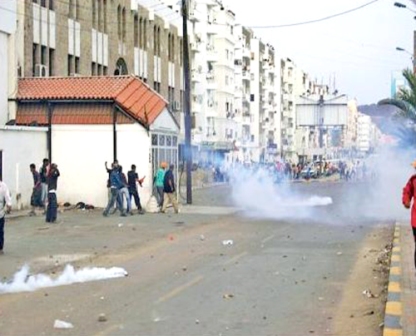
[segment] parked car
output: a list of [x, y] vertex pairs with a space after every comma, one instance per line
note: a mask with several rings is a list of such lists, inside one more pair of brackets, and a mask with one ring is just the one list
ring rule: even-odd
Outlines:
[[307, 178], [309, 175], [309, 178], [316, 178], [318, 177], [318, 173], [316, 167], [315, 169], [314, 165], [310, 164], [303, 169], [300, 174], [301, 178]]

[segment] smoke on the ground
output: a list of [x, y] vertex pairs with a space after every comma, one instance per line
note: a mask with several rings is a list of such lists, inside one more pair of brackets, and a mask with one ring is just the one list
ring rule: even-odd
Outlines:
[[122, 277], [129, 275], [123, 268], [116, 267], [108, 268], [101, 268], [97, 267], [91, 268], [88, 267], [77, 270], [71, 265], [66, 266], [62, 274], [55, 278], [49, 276], [44, 274], [40, 274], [30, 275], [30, 271], [29, 266], [25, 265], [19, 271], [15, 273], [12, 280], [8, 282], [0, 283], [0, 294], [9, 293], [27, 292], [34, 291], [39, 289], [87, 282]]
[[[408, 179], [415, 172], [410, 163], [416, 158], [416, 153], [387, 146], [365, 160], [368, 171], [367, 177], [357, 179], [347, 182], [343, 181], [321, 182], [314, 181], [309, 183], [285, 182], [278, 184], [274, 183], [267, 169], [260, 169], [255, 172], [251, 169], [240, 168], [232, 170], [231, 175], [232, 197], [236, 206], [242, 209], [246, 216], [264, 219], [285, 220], [308, 220], [312, 222], [349, 224], [353, 222], [368, 221], [375, 223], [390, 220], [408, 220], [409, 212], [404, 209], [401, 203], [402, 190]], [[374, 178], [369, 178], [371, 172]]]

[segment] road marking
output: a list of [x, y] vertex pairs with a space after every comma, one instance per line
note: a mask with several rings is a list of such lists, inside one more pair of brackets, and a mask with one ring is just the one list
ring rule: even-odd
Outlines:
[[402, 336], [403, 334], [403, 333], [402, 329], [393, 329], [385, 328], [383, 334], [383, 336]]
[[388, 291], [391, 292], [397, 293], [401, 292], [401, 287], [399, 282], [390, 282], [388, 286]]
[[246, 252], [243, 252], [233, 257], [225, 262], [224, 261], [224, 266], [226, 265], [230, 265], [230, 264], [234, 263], [244, 256], [248, 254], [248, 252], [244, 251]]
[[191, 287], [197, 284], [202, 281], [204, 277], [200, 275], [201, 276], [198, 276], [192, 280], [174, 289], [158, 299], [158, 300], [154, 303], [159, 304], [168, 300], [178, 295], [182, 292]]
[[392, 267], [390, 271], [390, 274], [393, 275], [401, 275], [401, 268], [399, 267]]
[[387, 302], [386, 307], [386, 313], [387, 315], [400, 316], [402, 315], [402, 303], [400, 302], [396, 302], [392, 301], [394, 302]]
[[262, 240], [263, 245], [264, 244], [269, 241], [271, 240], [276, 236], [274, 235], [270, 235], [272, 236], [266, 237], [266, 238]]
[[400, 255], [396, 254], [393, 254], [391, 258], [391, 261], [394, 262], [400, 262], [401, 258], [400, 259]]

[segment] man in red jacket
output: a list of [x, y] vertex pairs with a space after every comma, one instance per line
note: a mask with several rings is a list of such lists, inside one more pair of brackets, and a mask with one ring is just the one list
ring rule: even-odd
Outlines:
[[[413, 198], [413, 202], [411, 212], [411, 222], [415, 243], [415, 253], [414, 257], [415, 267], [416, 269], [416, 202], [415, 204], [416, 196], [416, 173], [415, 175], [411, 176], [409, 180], [403, 190], [402, 202], [405, 207], [405, 208], [409, 209], [411, 205], [412, 198]], [[416, 169], [416, 161], [412, 162], [412, 166]]]

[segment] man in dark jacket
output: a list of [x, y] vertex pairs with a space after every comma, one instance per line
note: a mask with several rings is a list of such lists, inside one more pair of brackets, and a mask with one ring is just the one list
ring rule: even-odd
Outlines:
[[171, 202], [175, 212], [175, 213], [179, 213], [178, 204], [176, 198], [175, 191], [176, 191], [175, 187], [173, 171], [174, 170], [174, 166], [175, 165], [171, 164], [168, 171], [165, 173], [164, 180], [164, 200], [161, 212], [165, 213], [167, 207], [170, 201], [170, 204]]
[[107, 217], [110, 210], [114, 207], [115, 203], [117, 203], [117, 206], [121, 214], [125, 218], [126, 214], [121, 203], [117, 201], [119, 194], [120, 190], [124, 187], [124, 185], [121, 179], [121, 177], [118, 163], [114, 162], [112, 165], [112, 169], [110, 175], [110, 179], [111, 199], [110, 199], [106, 208], [103, 213], [104, 216]]
[[60, 173], [56, 164], [52, 163], [47, 176], [48, 192], [48, 201], [46, 215], [46, 222], [50, 223], [54, 223], [57, 218], [57, 208], [58, 208], [56, 192], [57, 190], [57, 181]]

